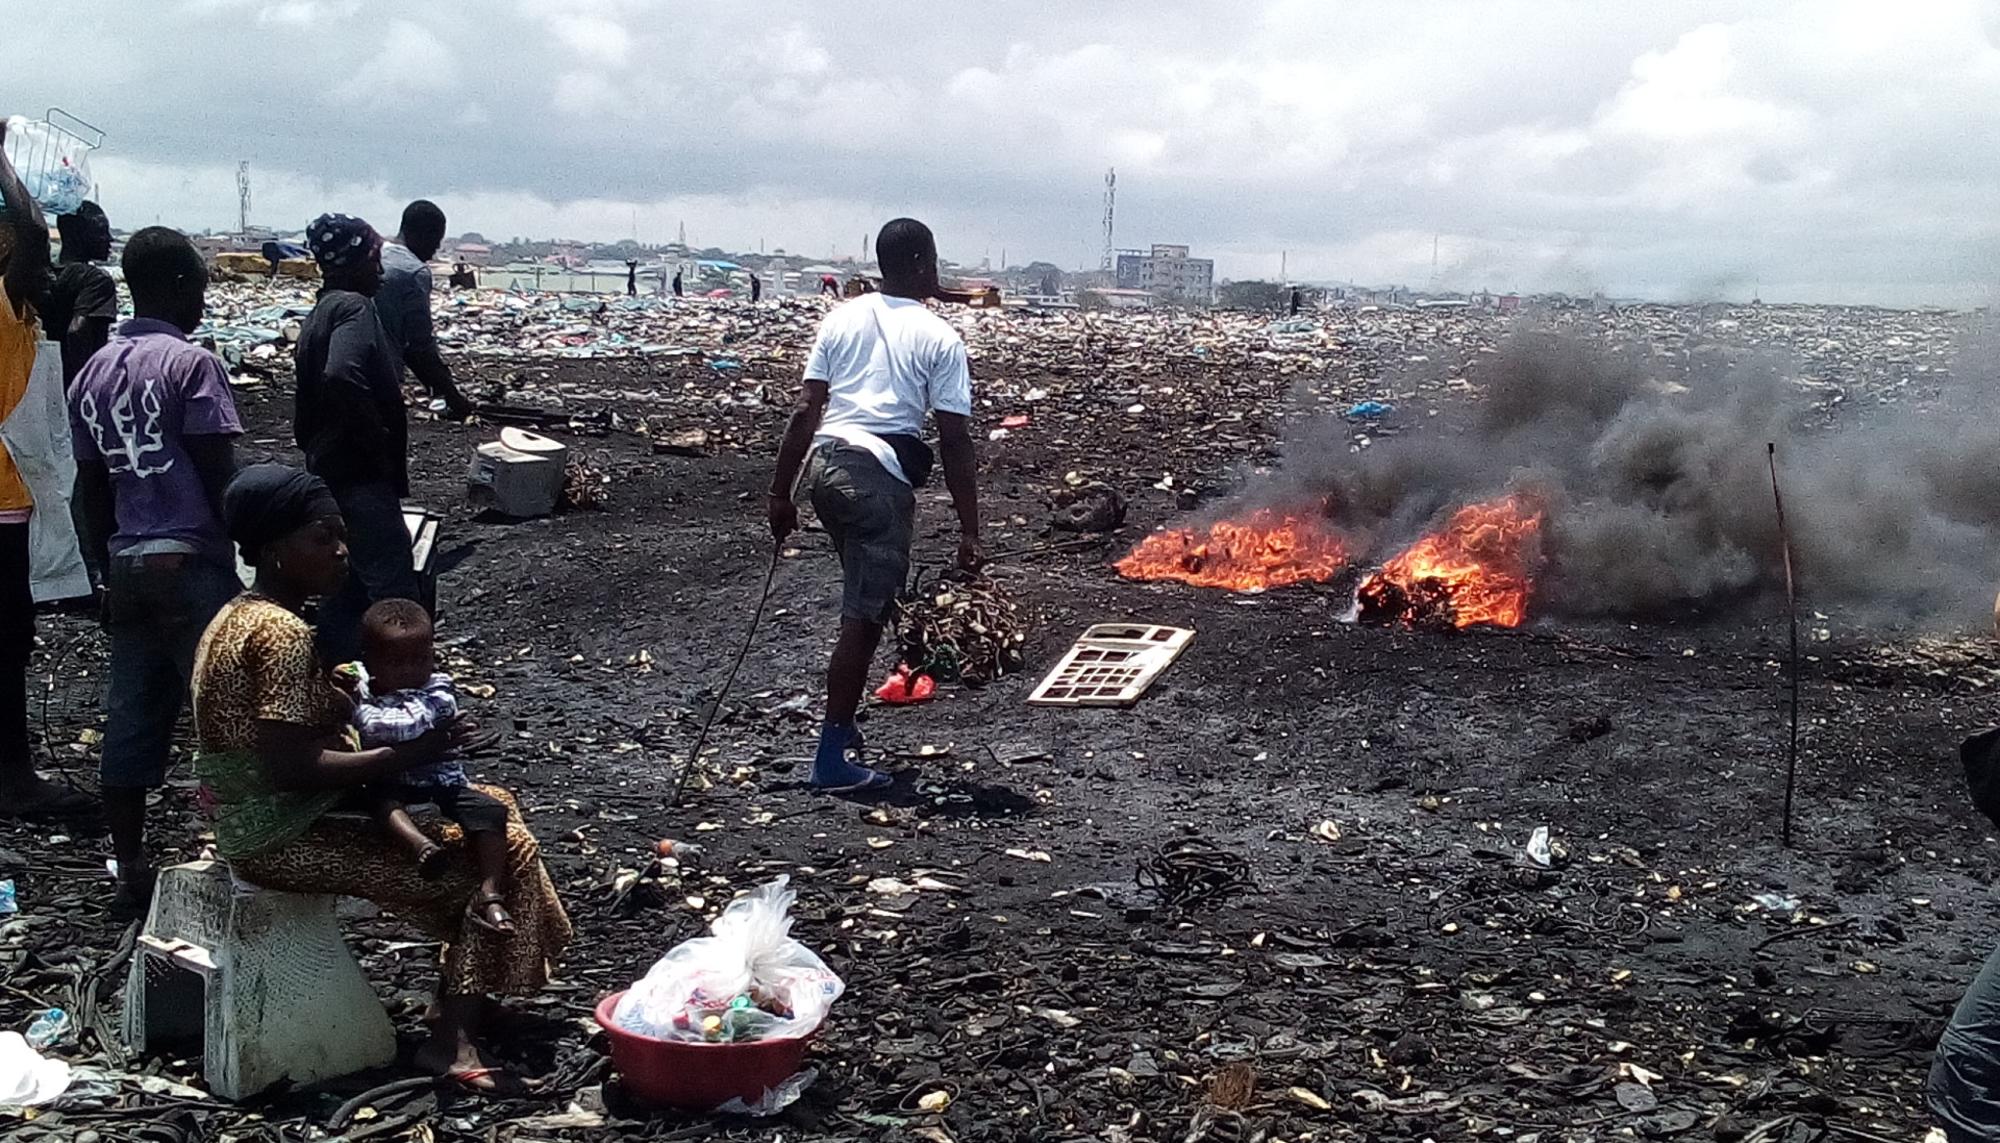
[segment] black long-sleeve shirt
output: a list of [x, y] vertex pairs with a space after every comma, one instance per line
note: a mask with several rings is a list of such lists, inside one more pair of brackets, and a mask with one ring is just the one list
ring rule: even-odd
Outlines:
[[392, 484], [398, 496], [408, 496], [406, 413], [401, 390], [401, 368], [370, 298], [352, 291], [323, 289], [314, 309], [302, 325], [296, 356], [295, 440], [304, 453], [308, 470], [335, 486], [375, 483]]

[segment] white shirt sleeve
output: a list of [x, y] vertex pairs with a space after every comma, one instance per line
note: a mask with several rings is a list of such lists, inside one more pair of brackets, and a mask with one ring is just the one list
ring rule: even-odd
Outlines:
[[803, 379], [809, 381], [830, 381], [830, 347], [826, 324], [823, 320], [818, 330], [803, 373]]
[[971, 386], [967, 350], [961, 338], [953, 337], [938, 354], [927, 381], [931, 411], [971, 416]]

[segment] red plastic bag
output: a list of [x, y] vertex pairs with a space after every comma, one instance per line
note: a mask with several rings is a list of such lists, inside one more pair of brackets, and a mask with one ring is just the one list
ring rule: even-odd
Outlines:
[[930, 700], [935, 695], [935, 681], [927, 674], [913, 673], [906, 664], [899, 666], [875, 692], [876, 697], [883, 702], [899, 705], [913, 704]]

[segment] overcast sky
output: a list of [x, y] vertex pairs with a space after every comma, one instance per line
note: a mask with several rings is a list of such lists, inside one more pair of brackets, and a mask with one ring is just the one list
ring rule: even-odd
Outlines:
[[2000, 269], [2000, 3], [1802, 3], [1339, 3], [1329, 0], [980, 5], [769, 0], [726, 5], [614, 0], [66, 0], [34, 6], [0, 36], [0, 112], [37, 114], [53, 103], [100, 125], [111, 136], [92, 168], [115, 224], [234, 227], [236, 161], [252, 163], [255, 223], [297, 229], [324, 209], [362, 214], [387, 232], [409, 197], [433, 197], [458, 233], [670, 241], [682, 221], [695, 245], [850, 254], [886, 218], [909, 213], [933, 223], [947, 257], [1097, 265], [1104, 169], [1118, 168], [1117, 243], [1188, 242], [1229, 277], [1291, 277], [1426, 286], [1453, 288], [1604, 290], [1614, 295], [1959, 304], [1990, 302]]

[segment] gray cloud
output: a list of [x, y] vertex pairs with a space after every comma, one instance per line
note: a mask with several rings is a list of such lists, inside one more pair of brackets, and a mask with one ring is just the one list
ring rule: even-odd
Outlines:
[[387, 212], [419, 193], [443, 201], [458, 226], [494, 233], [666, 239], [684, 218], [693, 237], [720, 245], [849, 250], [888, 213], [915, 212], [934, 220], [948, 255], [1094, 263], [1102, 169], [1120, 169], [1120, 243], [1184, 240], [1218, 255], [1225, 275], [1274, 274], [1282, 250], [1295, 274], [1326, 280], [1427, 282], [1436, 234], [1445, 284], [1466, 288], [1578, 288], [1671, 297], [1760, 286], [1767, 298], [1952, 303], [1987, 300], [2000, 232], [1988, 205], [2000, 168], [2000, 10], [1982, 3], [1613, 6], [1521, 0], [1468, 4], [1179, 3], [951, 12], [861, 0], [832, 9], [800, 0], [695, 8], [650, 0], [558, 0], [470, 5], [427, 0], [108, 0], [52, 20], [15, 22], [0, 48], [0, 109], [33, 113], [55, 103], [101, 124], [113, 136], [97, 167], [106, 203], [124, 220], [221, 227], [234, 219], [233, 164], [252, 160], [261, 222], [298, 226], [321, 208]]

